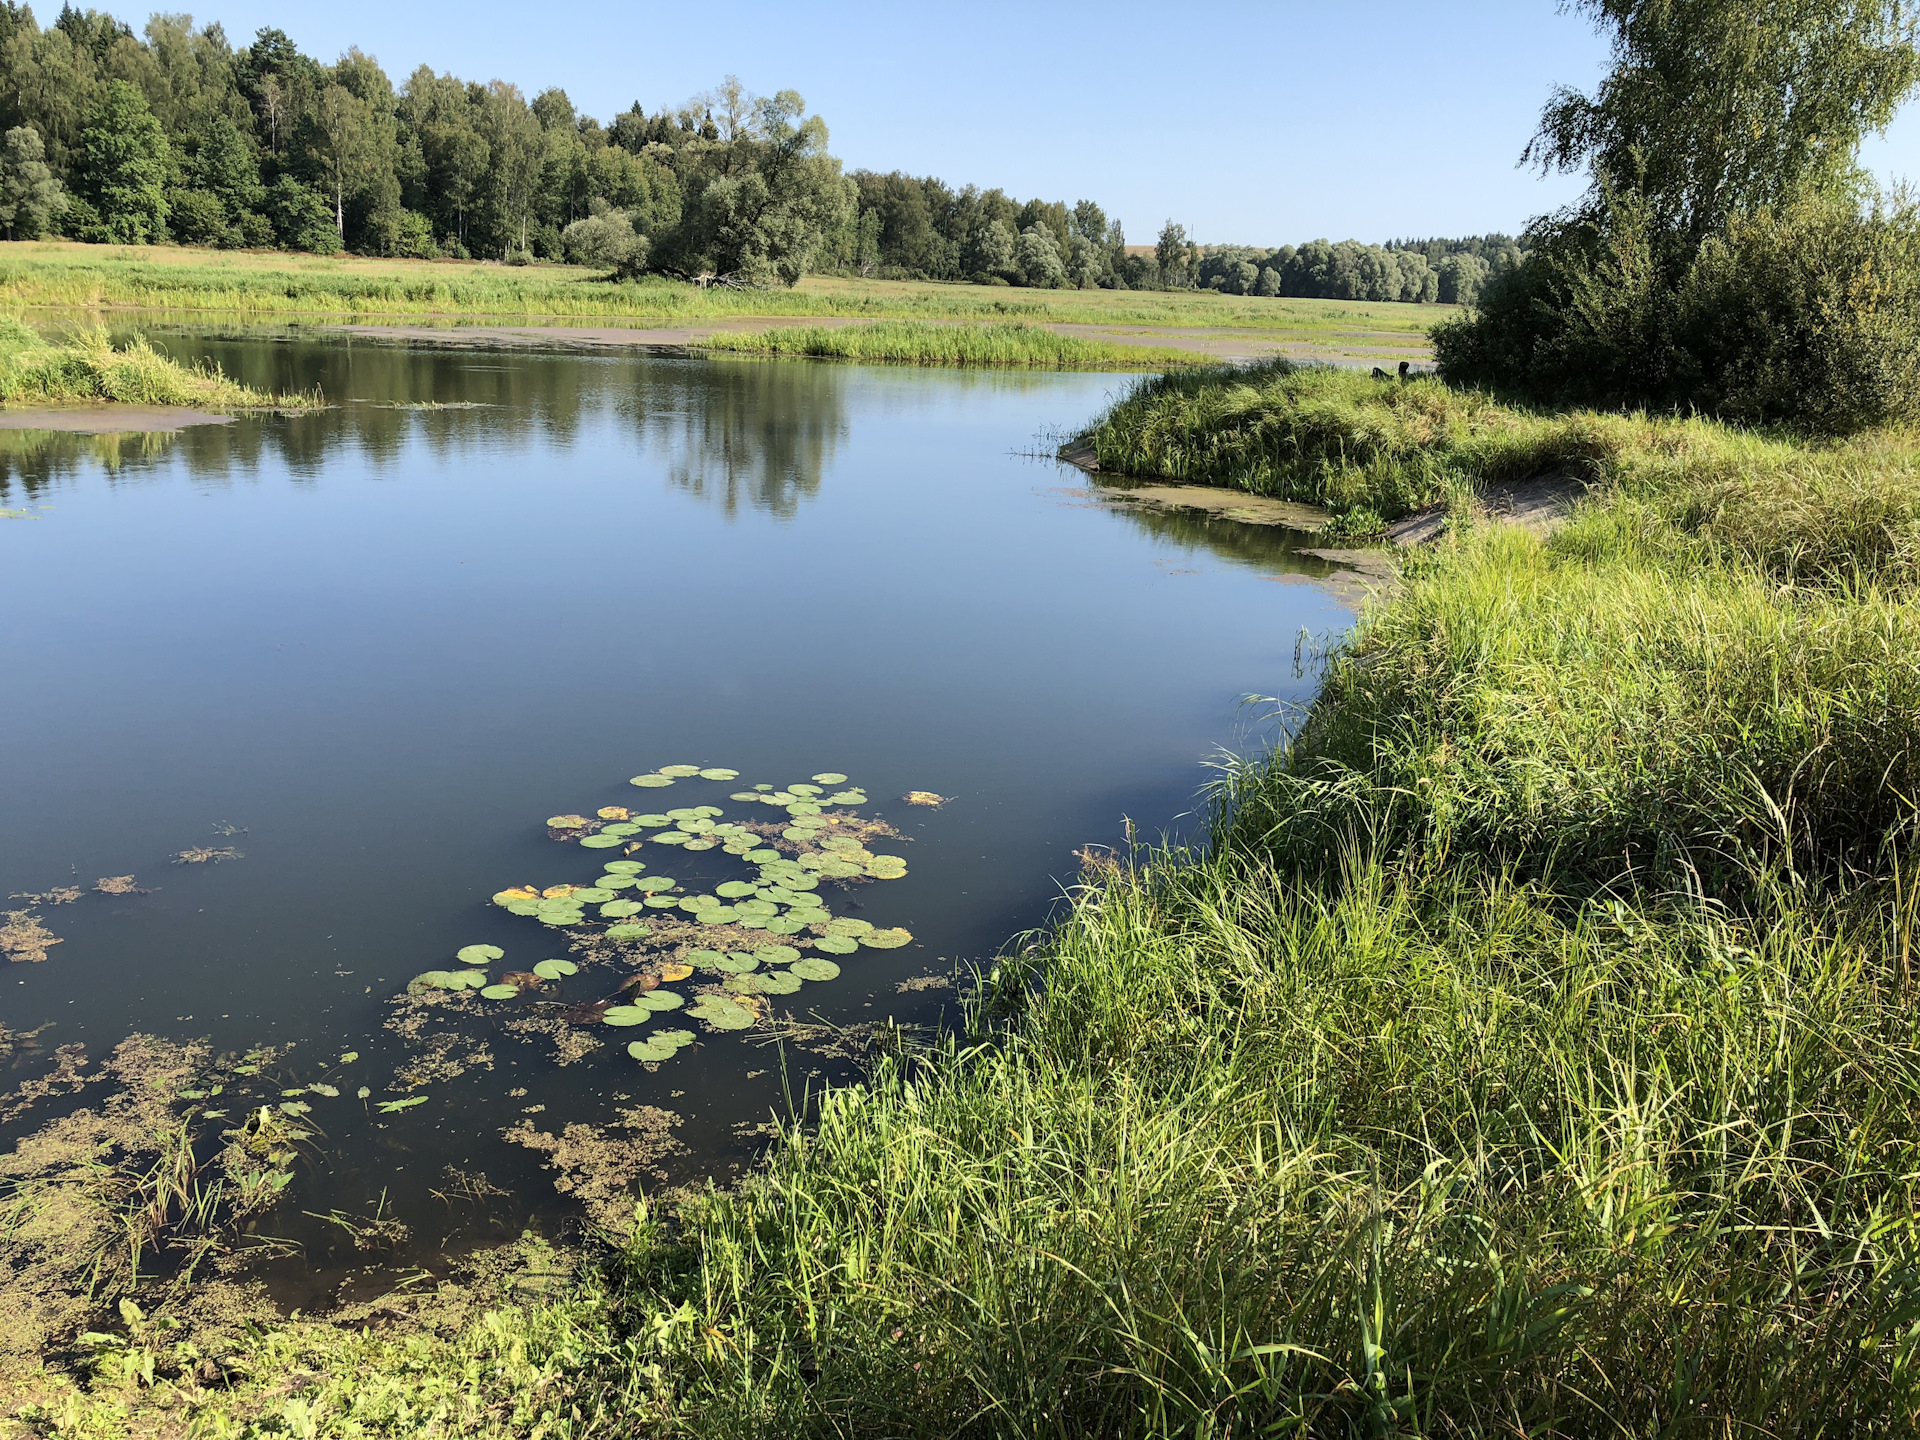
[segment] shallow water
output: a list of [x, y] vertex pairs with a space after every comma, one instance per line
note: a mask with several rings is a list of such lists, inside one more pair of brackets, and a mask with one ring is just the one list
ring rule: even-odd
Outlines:
[[[1308, 698], [1295, 647], [1350, 622], [1284, 532], [1176, 512], [1126, 513], [1096, 501], [1077, 472], [1028, 457], [1043, 429], [1083, 423], [1125, 379], [422, 348], [309, 338], [174, 338], [165, 343], [260, 386], [321, 389], [337, 408], [152, 437], [0, 436], [0, 505], [38, 518], [0, 520], [0, 654], [9, 700], [0, 710], [0, 891], [38, 893], [128, 873], [153, 892], [32, 907], [63, 944], [0, 973], [0, 1024], [100, 1054], [131, 1032], [210, 1040], [217, 1050], [292, 1045], [268, 1070], [274, 1085], [333, 1084], [338, 1098], [309, 1096], [314, 1139], [269, 1227], [307, 1245], [291, 1294], [317, 1296], [368, 1260], [308, 1212], [370, 1213], [383, 1200], [414, 1232], [383, 1264], [408, 1264], [570, 1215], [534, 1156], [498, 1136], [530, 1109], [539, 1129], [605, 1121], [613, 1105], [662, 1105], [682, 1117], [668, 1179], [727, 1173], [753, 1156], [755, 1126], [846, 1065], [755, 1031], [710, 1035], [651, 1072], [625, 1053], [637, 1031], [592, 1028], [601, 1047], [563, 1067], [548, 1044], [497, 1028], [512, 1006], [480, 1001], [460, 1021], [491, 1059], [409, 1091], [393, 1079], [418, 1048], [383, 1027], [409, 978], [480, 942], [506, 951], [496, 971], [567, 953], [565, 936], [489, 903], [505, 886], [587, 882], [610, 855], [555, 841], [542, 822], [555, 813], [713, 804], [750, 819], [731, 791], [843, 771], [902, 836], [871, 847], [907, 858], [906, 878], [821, 888], [834, 912], [912, 931], [911, 945], [839, 956], [841, 977], [771, 1001], [801, 1020], [933, 1024], [956, 1008], [953, 988], [897, 989], [989, 958], [1055, 905], [1084, 845], [1187, 831], [1209, 754], [1265, 734], [1242, 697]], [[649, 844], [647, 868], [706, 890], [750, 868], [719, 851], [669, 854]], [[735, 768], [741, 780], [635, 790], [627, 777], [675, 762]], [[449, 1198], [448, 1165], [507, 1191], [475, 1205]], [[190, 846], [235, 847], [240, 857], [197, 865], [168, 862]], [[606, 992], [590, 972], [558, 987], [569, 1002]], [[909, 789], [952, 797], [938, 810], [902, 803]], [[394, 1115], [370, 1107], [411, 1094], [427, 1103]]]

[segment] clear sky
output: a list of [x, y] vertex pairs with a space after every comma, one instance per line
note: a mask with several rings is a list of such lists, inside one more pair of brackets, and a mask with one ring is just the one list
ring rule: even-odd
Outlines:
[[[1205, 242], [1279, 245], [1308, 239], [1506, 232], [1577, 194], [1578, 182], [1515, 169], [1515, 161], [1555, 83], [1590, 86], [1602, 72], [1606, 48], [1585, 20], [1545, 0], [1439, 1], [1416, 7], [1335, 3], [1098, 4], [995, 0], [961, 6], [766, 3], [666, 5], [597, 0], [538, 6], [492, 0], [207, 0], [196, 21], [222, 21], [235, 44], [274, 24], [322, 61], [354, 44], [377, 57], [398, 85], [421, 62], [468, 79], [504, 78], [532, 93], [560, 84], [580, 109], [605, 120], [637, 99], [650, 113], [708, 89], [728, 72], [759, 93], [794, 87], [830, 125], [834, 150], [850, 168], [897, 169], [1004, 189], [1017, 198], [1094, 199], [1124, 222], [1130, 241], [1148, 241], [1168, 217]], [[1882, 178], [1920, 177], [1920, 113], [1910, 106], [1865, 157]], [[146, 17], [108, 0], [102, 5], [138, 26]]]

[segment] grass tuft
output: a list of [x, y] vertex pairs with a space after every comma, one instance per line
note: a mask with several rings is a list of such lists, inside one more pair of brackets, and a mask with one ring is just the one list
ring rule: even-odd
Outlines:
[[1025, 322], [981, 326], [903, 321], [882, 321], [864, 325], [837, 327], [809, 326], [753, 332], [718, 332], [699, 343], [707, 350], [950, 366], [986, 366], [1064, 370], [1097, 370], [1213, 366], [1208, 357], [1168, 347], [1142, 347], [1062, 335]]

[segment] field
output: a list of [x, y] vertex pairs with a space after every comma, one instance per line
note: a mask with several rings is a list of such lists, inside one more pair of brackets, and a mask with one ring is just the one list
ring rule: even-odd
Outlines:
[[680, 328], [759, 317], [1026, 323], [1070, 328], [1063, 333], [1120, 344], [1186, 348], [1219, 359], [1271, 354], [1372, 363], [1427, 358], [1426, 330], [1453, 307], [1235, 297], [1207, 292], [1041, 291], [992, 286], [811, 277], [792, 290], [705, 290], [664, 279], [615, 285], [584, 269], [553, 265], [513, 267], [481, 262], [387, 260], [167, 247], [123, 247], [42, 241], [0, 243], [0, 299], [12, 305], [80, 310], [110, 307], [162, 312], [341, 319], [602, 321], [616, 319]]

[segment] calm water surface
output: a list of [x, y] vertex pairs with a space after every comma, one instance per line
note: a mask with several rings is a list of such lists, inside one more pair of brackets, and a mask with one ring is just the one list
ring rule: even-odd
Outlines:
[[[904, 834], [872, 847], [908, 858], [907, 878], [827, 891], [833, 910], [913, 932], [910, 946], [841, 957], [843, 976], [775, 1002], [804, 1020], [937, 1024], [956, 992], [896, 987], [982, 960], [1043, 918], [1076, 871], [1075, 848], [1186, 828], [1210, 752], [1249, 740], [1247, 694], [1305, 699], [1293, 659], [1301, 630], [1327, 637], [1350, 621], [1284, 533], [1183, 514], [1135, 514], [1097, 503], [1075, 471], [1023, 457], [1044, 427], [1083, 423], [1126, 381], [1118, 377], [981, 375], [822, 364], [423, 349], [330, 340], [169, 340], [261, 386], [320, 387], [336, 409], [115, 441], [24, 433], [0, 438], [1, 504], [39, 517], [1, 522], [0, 889], [32, 893], [129, 873], [153, 893], [36, 907], [61, 942], [45, 963], [0, 971], [0, 1023], [99, 1054], [135, 1031], [234, 1049], [291, 1045], [270, 1073], [289, 1087], [326, 1077], [342, 1095], [313, 1101], [314, 1144], [271, 1227], [305, 1242], [312, 1285], [361, 1260], [300, 1212], [368, 1213], [384, 1197], [415, 1229], [401, 1263], [568, 1219], [537, 1159], [498, 1135], [527, 1112], [541, 1129], [604, 1120], [615, 1105], [662, 1105], [683, 1117], [670, 1179], [727, 1173], [754, 1154], [749, 1129], [843, 1066], [755, 1031], [709, 1035], [651, 1073], [625, 1054], [635, 1031], [598, 1029], [599, 1049], [561, 1066], [551, 1044], [496, 1028], [511, 1007], [481, 1001], [470, 1027], [492, 1061], [408, 1091], [394, 1077], [418, 1048], [383, 1027], [408, 979], [474, 942], [501, 946], [509, 969], [566, 952], [565, 937], [488, 902], [507, 885], [586, 883], [609, 855], [555, 842], [542, 822], [558, 812], [712, 804], [751, 819], [730, 791], [843, 771]], [[648, 849], [649, 868], [706, 890], [746, 869], [737, 859]], [[636, 791], [628, 776], [677, 762], [738, 769], [741, 781]], [[477, 1207], [443, 1203], [446, 1166], [486, 1175], [509, 1194]], [[168, 857], [198, 845], [237, 847], [242, 859], [188, 866]], [[575, 1002], [606, 990], [588, 973], [559, 987]], [[938, 811], [900, 802], [908, 789], [953, 797]], [[370, 1108], [407, 1093], [428, 1098], [401, 1115]], [[45, 1065], [22, 1059], [8, 1085]]]

